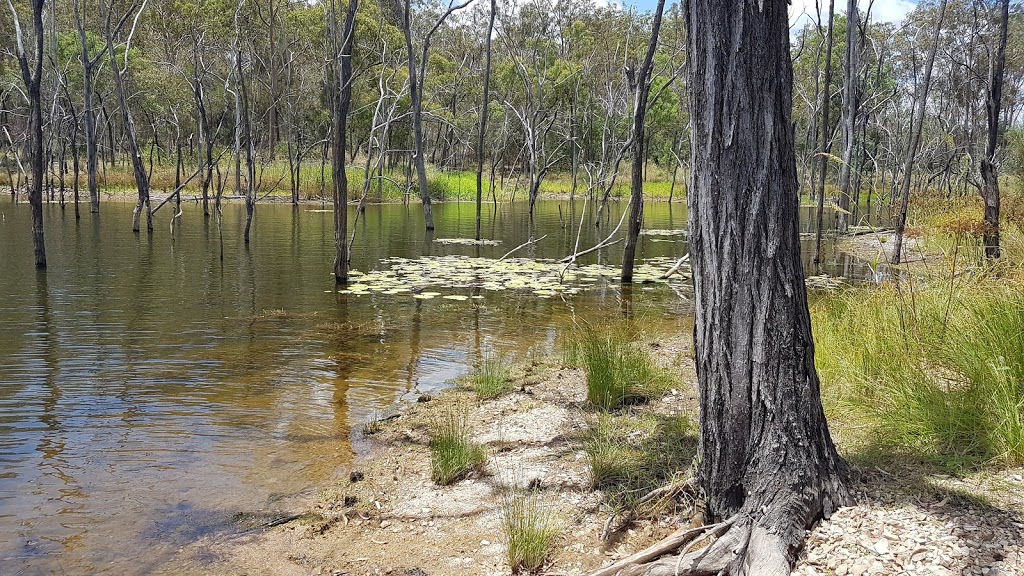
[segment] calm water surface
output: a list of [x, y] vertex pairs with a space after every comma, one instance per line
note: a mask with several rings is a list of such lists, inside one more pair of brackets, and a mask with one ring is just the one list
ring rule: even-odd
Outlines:
[[[552, 351], [558, 335], [574, 322], [634, 315], [657, 330], [688, 331], [689, 303], [664, 286], [637, 286], [627, 290], [603, 281], [588, 291], [562, 299], [538, 299], [531, 292], [484, 292], [481, 301], [417, 300], [407, 295], [347, 295], [334, 293], [332, 216], [317, 206], [259, 205], [250, 248], [241, 243], [244, 209], [235, 204], [225, 205], [223, 261], [215, 221], [204, 222], [200, 208], [187, 204], [172, 243], [168, 227], [169, 207], [159, 212], [153, 236], [130, 232], [131, 205], [106, 202], [98, 219], [87, 213], [76, 223], [72, 207], [45, 206], [48, 271], [38, 274], [32, 266], [28, 206], [1, 202], [0, 217], [0, 574], [97, 573], [146, 573], [167, 564], [181, 546], [209, 534], [238, 532], [237, 517], [292, 508], [341, 472], [353, 455], [360, 425], [380, 408], [444, 386], [492, 350], [521, 356], [531, 350]], [[460, 254], [497, 258], [530, 237], [549, 236], [516, 256], [551, 259], [571, 253], [582, 203], [540, 201], [532, 225], [523, 206], [499, 206], [498, 214], [485, 213], [484, 234], [503, 244], [484, 248], [438, 244], [425, 237], [418, 206], [370, 206], [359, 226], [352, 266], [362, 271], [378, 269], [385, 257]], [[472, 204], [435, 204], [436, 238], [471, 237], [475, 221]], [[685, 229], [683, 205], [646, 205], [645, 228]], [[683, 237], [643, 237], [638, 257], [681, 256], [687, 248]], [[835, 254], [824, 271], [858, 278], [868, 273], [865, 264]], [[613, 227], [625, 205], [610, 208], [612, 221], [600, 231], [586, 224], [580, 246], [589, 246]], [[621, 243], [584, 260], [619, 265]]]

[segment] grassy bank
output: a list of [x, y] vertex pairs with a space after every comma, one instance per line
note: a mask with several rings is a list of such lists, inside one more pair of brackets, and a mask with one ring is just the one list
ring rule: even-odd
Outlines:
[[[432, 198], [439, 201], [473, 201], [476, 196], [476, 175], [474, 171], [427, 168], [428, 187]], [[382, 177], [372, 176], [366, 197], [373, 202], [397, 202], [403, 200], [408, 192], [414, 200], [419, 194], [415, 176], [400, 169], [384, 172]], [[280, 159], [258, 167], [256, 176], [258, 197], [276, 200], [291, 198], [291, 181], [287, 159]], [[298, 189], [300, 201], [309, 201], [330, 197], [333, 184], [329, 163], [322, 171], [318, 160], [307, 159], [301, 166]], [[646, 199], [668, 199], [671, 193], [674, 200], [685, 200], [685, 184], [681, 173], [673, 189], [670, 174], [652, 164], [647, 171], [644, 192]], [[135, 194], [136, 187], [130, 164], [117, 163], [100, 170], [97, 179], [102, 192], [111, 195]], [[495, 179], [495, 196], [501, 202], [528, 198], [528, 181], [521, 175], [504, 173], [504, 177], [499, 173]], [[175, 189], [176, 176], [173, 164], [153, 164], [150, 185], [155, 199]], [[560, 197], [574, 193], [570, 173], [550, 173], [541, 185], [541, 195]], [[362, 194], [365, 180], [364, 161], [358, 158], [347, 170], [351, 200], [358, 200]], [[234, 165], [222, 165], [221, 179], [225, 196], [235, 196]], [[629, 195], [629, 170], [623, 169], [611, 190], [611, 197], [622, 198]], [[186, 195], [195, 196], [202, 194], [198, 175], [183, 188]], [[485, 200], [492, 201], [492, 192], [489, 181], [489, 168], [485, 168], [483, 194]], [[586, 193], [586, 177], [581, 172], [575, 192], [578, 196]], [[196, 171], [196, 166], [186, 166], [180, 178], [183, 182]], [[79, 182], [80, 194], [88, 196], [84, 171]], [[65, 193], [71, 195], [72, 175], [65, 176]], [[0, 186], [10, 186], [7, 173], [0, 172]], [[217, 186], [216, 181], [211, 185], [210, 196], [215, 195]], [[53, 187], [60, 186], [55, 176]]]

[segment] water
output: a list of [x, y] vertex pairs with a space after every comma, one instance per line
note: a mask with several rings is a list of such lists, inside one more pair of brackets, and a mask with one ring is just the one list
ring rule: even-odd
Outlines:
[[[237, 517], [293, 508], [344, 470], [358, 446], [358, 428], [371, 414], [397, 401], [441, 388], [492, 350], [516, 355], [554, 350], [558, 336], [575, 321], [634, 315], [653, 329], [681, 332], [691, 320], [689, 303], [664, 286], [621, 287], [605, 282], [571, 298], [540, 299], [527, 292], [484, 293], [480, 301], [416, 300], [407, 295], [350, 295], [334, 293], [332, 215], [316, 206], [259, 205], [250, 248], [241, 243], [245, 210], [238, 204], [225, 205], [223, 261], [214, 220], [205, 222], [198, 206], [186, 205], [172, 243], [168, 227], [169, 207], [159, 213], [154, 235], [130, 233], [131, 205], [107, 202], [99, 219], [87, 213], [76, 223], [71, 207], [45, 206], [48, 271], [37, 274], [32, 265], [28, 206], [0, 203], [0, 494], [0, 573], [145, 573], [166, 564], [180, 547], [203, 535], [238, 531]], [[498, 257], [530, 237], [549, 236], [516, 256], [554, 259], [572, 251], [581, 203], [574, 214], [567, 201], [540, 201], [532, 225], [523, 206], [502, 206], [494, 217], [485, 210], [484, 235], [504, 242], [495, 248], [441, 245], [425, 238], [418, 206], [370, 206], [359, 226], [352, 266], [362, 271], [378, 268], [383, 257], [458, 254]], [[436, 204], [437, 237], [472, 237], [475, 222], [472, 204]], [[685, 229], [687, 216], [682, 205], [648, 204], [646, 228]], [[643, 237], [638, 252], [640, 258], [683, 255], [684, 237]], [[580, 247], [589, 247], [613, 227], [625, 205], [610, 208], [611, 222], [600, 230], [584, 225]], [[825, 272], [864, 275], [865, 265], [841, 256]], [[621, 243], [583, 260], [618, 265]]]

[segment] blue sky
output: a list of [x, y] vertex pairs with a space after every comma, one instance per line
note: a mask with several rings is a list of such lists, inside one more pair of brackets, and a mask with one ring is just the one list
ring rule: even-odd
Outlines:
[[[899, 23], [916, 5], [917, 0], [875, 0], [872, 9], [872, 20]], [[791, 23], [803, 18], [807, 18], [806, 14], [814, 14], [815, 8], [815, 0], [792, 0], [790, 8]], [[658, 0], [607, 0], [605, 1], [635, 6], [642, 10], [653, 10]], [[845, 13], [845, 2], [836, 1], [836, 11]], [[866, 9], [869, 2], [865, 0], [858, 0], [861, 10]], [[822, 0], [823, 11], [827, 11], [827, 1]], [[669, 3], [679, 0], [665, 0]]]

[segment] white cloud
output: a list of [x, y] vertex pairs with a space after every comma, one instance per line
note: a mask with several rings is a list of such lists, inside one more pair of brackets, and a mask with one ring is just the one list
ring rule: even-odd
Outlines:
[[[872, 7], [871, 18], [873, 22], [884, 22], [899, 23], [916, 7], [916, 1], [906, 0], [875, 0]], [[789, 10], [791, 28], [799, 29], [809, 22], [813, 22], [816, 18], [815, 0], [792, 0]], [[823, 19], [827, 18], [828, 0], [819, 0]], [[845, 2], [838, 0], [835, 7], [837, 13], [845, 13]], [[861, 11], [867, 10], [869, 0], [858, 0], [858, 5]]]

